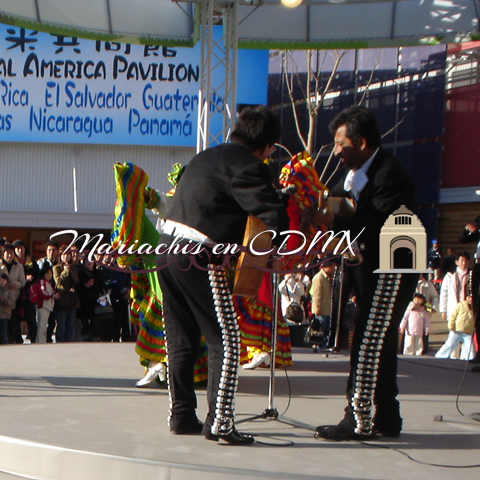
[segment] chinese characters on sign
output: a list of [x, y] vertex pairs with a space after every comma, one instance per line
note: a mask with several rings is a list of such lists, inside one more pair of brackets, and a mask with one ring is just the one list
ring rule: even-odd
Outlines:
[[[27, 30], [23, 28], [0, 25], [0, 141], [13, 141], [159, 145], [194, 146], [196, 142], [200, 72], [200, 47], [191, 48], [174, 48], [158, 46], [121, 44], [113, 42], [88, 40]], [[248, 70], [245, 74], [237, 98], [239, 103], [265, 103], [268, 53], [263, 51], [242, 51], [238, 56], [248, 57]], [[222, 98], [211, 98], [211, 102], [222, 103]]]

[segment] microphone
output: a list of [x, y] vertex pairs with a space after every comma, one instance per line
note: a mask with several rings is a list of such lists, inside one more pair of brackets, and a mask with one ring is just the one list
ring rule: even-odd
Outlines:
[[285, 195], [291, 195], [297, 192], [298, 189], [296, 185], [292, 184], [281, 189], [277, 189], [277, 192], [280, 196]]

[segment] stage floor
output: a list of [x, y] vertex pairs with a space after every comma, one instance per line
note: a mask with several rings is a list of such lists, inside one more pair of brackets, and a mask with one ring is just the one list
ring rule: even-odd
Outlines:
[[[306, 349], [294, 349], [294, 365], [288, 369], [288, 379], [283, 369], [276, 372], [273, 405], [280, 413], [300, 423], [300, 427], [274, 420], [250, 421], [249, 417], [262, 413], [269, 405], [269, 369], [241, 370], [236, 406], [239, 431], [255, 433], [258, 443], [243, 447], [224, 446], [193, 436], [173, 436], [167, 428], [168, 392], [159, 385], [146, 389], [135, 388], [135, 382], [144, 374], [132, 344], [73, 343], [49, 345], [9, 345], [0, 347], [0, 479], [24, 478], [57, 480], [136, 479], [161, 480], [286, 479], [402, 479], [408, 480], [477, 479], [480, 474], [480, 424], [470, 414], [480, 412], [480, 373], [472, 373], [469, 365], [463, 381], [465, 362], [424, 357], [400, 357], [399, 381], [404, 430], [399, 439], [381, 439], [364, 443], [356, 442], [335, 443], [314, 440], [313, 431], [316, 425], [336, 423], [343, 417], [344, 391], [348, 368], [348, 357], [345, 352], [326, 357]], [[198, 415], [202, 419], [206, 411], [205, 388], [198, 389]], [[464, 416], [456, 410], [456, 397], [461, 386], [458, 407]]]

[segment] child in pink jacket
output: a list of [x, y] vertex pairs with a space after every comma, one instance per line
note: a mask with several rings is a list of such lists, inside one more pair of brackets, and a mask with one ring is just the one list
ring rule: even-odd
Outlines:
[[421, 355], [423, 350], [423, 334], [428, 335], [430, 326], [430, 314], [425, 308], [425, 297], [421, 294], [416, 293], [413, 298], [413, 306], [406, 311], [403, 319], [399, 326], [400, 332], [405, 333], [404, 345], [404, 349], [403, 353], [406, 355]]

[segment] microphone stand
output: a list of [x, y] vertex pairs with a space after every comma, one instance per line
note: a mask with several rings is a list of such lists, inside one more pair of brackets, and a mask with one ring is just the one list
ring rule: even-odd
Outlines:
[[278, 273], [274, 273], [272, 276], [272, 284], [274, 290], [273, 295], [273, 307], [272, 330], [270, 357], [271, 359], [270, 364], [269, 387], [268, 406], [262, 413], [236, 422], [238, 424], [248, 421], [252, 421], [260, 419], [271, 419], [279, 421], [279, 422], [308, 430], [315, 431], [315, 427], [311, 425], [280, 415], [274, 405], [275, 381], [275, 359], [277, 340], [277, 331], [278, 299]]

